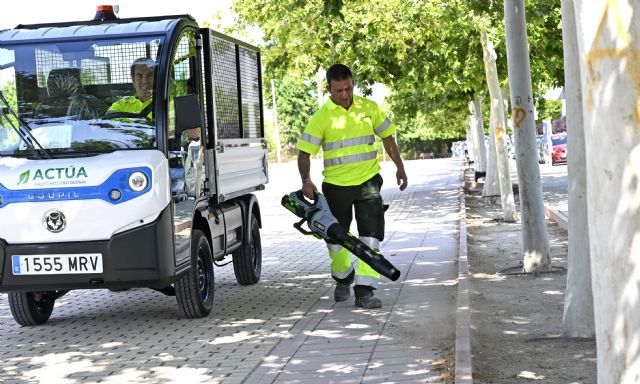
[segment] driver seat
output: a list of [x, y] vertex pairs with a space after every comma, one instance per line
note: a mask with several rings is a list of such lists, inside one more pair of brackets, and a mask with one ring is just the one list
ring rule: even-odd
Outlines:
[[99, 112], [101, 101], [94, 96], [85, 94], [81, 80], [81, 68], [57, 68], [51, 70], [47, 79], [47, 90], [48, 98], [45, 103], [47, 107], [45, 112], [51, 117], [66, 117], [73, 120], [77, 120], [94, 119], [99, 117]]

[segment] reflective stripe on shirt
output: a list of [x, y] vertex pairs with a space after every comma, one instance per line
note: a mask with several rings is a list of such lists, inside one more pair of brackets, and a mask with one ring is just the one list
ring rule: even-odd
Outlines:
[[388, 118], [384, 118], [386, 119], [375, 129], [375, 133], [378, 135], [379, 135], [383, 132], [389, 127], [391, 123], [389, 119]]
[[322, 139], [311, 135], [307, 133], [303, 133], [301, 137], [301, 139], [309, 143], [314, 145], [319, 146], [322, 144]]
[[326, 151], [338, 149], [364, 144], [373, 144], [375, 141], [375, 136], [371, 135], [364, 136], [355, 138], [347, 139], [329, 143], [325, 143], [323, 146], [323, 150]]
[[359, 154], [343, 156], [324, 160], [324, 166], [327, 167], [365, 161], [369, 160], [376, 159], [377, 155], [377, 151], [371, 151], [371, 152]]

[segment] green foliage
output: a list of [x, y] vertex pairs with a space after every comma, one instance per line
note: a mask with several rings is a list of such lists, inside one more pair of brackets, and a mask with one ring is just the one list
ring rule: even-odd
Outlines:
[[[281, 146], [290, 148], [295, 146], [300, 135], [312, 114], [317, 110], [317, 100], [313, 93], [315, 86], [313, 83], [297, 80], [290, 77], [286, 77], [280, 81], [276, 81], [276, 98], [280, 139]], [[269, 100], [272, 100], [269, 94]]]
[[6, 82], [2, 88], [2, 91], [3, 95], [9, 104], [10, 107], [16, 111], [17, 111], [17, 101], [16, 88], [15, 81], [8, 81], [10, 82]]
[[538, 116], [538, 121], [549, 120], [553, 121], [562, 117], [562, 100], [553, 100], [541, 98], [536, 103], [536, 108]]
[[[15, 132], [10, 123], [17, 127], [17, 120], [9, 113], [0, 117], [0, 148], [4, 148], [9, 145], [16, 142], [19, 138], [18, 134]], [[16, 87], [14, 81], [10, 81], [5, 83], [2, 89], [2, 93], [11, 108], [15, 111], [17, 111], [17, 104]], [[4, 103], [0, 102], [0, 107], [4, 108]]]
[[[498, 70], [504, 85], [507, 74], [503, 3], [498, 1], [436, 0], [411, 1], [407, 0], [234, 0], [234, 10], [239, 16], [238, 30], [257, 25], [264, 33], [263, 62], [266, 67], [266, 77], [312, 79], [319, 69], [337, 62], [345, 63], [353, 69], [359, 86], [367, 92], [371, 84], [382, 83], [392, 89], [388, 107], [400, 129], [398, 134], [408, 142], [417, 138], [434, 138], [457, 137], [468, 125], [468, 101], [482, 94], [486, 87], [479, 30], [486, 30], [496, 49]], [[534, 95], [542, 94], [546, 89], [562, 83], [562, 40], [560, 26], [560, 3], [556, 0], [526, 0]]]

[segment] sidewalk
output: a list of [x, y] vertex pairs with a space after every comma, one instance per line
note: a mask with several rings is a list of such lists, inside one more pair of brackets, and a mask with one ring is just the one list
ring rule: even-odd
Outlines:
[[[334, 303], [332, 297], [333, 287], [329, 288], [316, 303], [290, 331], [290, 337], [281, 341], [252, 373], [245, 383], [387, 383], [394, 382], [411, 383], [440, 382], [438, 369], [444, 346], [452, 346], [455, 330], [455, 305], [458, 249], [457, 236], [458, 225], [459, 165], [455, 160], [429, 160], [429, 170], [425, 169], [426, 161], [407, 162], [407, 172], [410, 176], [410, 187], [401, 194], [395, 188], [382, 190], [385, 202], [391, 204], [387, 214], [387, 237], [381, 250], [403, 273], [396, 283], [383, 279], [376, 294], [383, 300], [383, 308], [378, 310], [355, 309], [353, 299], [342, 303]], [[386, 184], [391, 184], [396, 179], [385, 175]]]
[[545, 211], [548, 217], [554, 221], [561, 227], [568, 231], [568, 186], [567, 165], [549, 166], [541, 166], [541, 180], [543, 187], [543, 196], [545, 207]]
[[[441, 382], [442, 357], [450, 357], [455, 334], [455, 310], [457, 273], [460, 172], [461, 162], [456, 159], [405, 161], [410, 184], [406, 191], [399, 192], [395, 182], [395, 168], [390, 161], [383, 164], [383, 197], [390, 207], [386, 214], [387, 227], [382, 253], [403, 272], [396, 283], [383, 279], [376, 294], [383, 302], [382, 309], [366, 310], [355, 308], [353, 299], [337, 304], [333, 302], [333, 283], [329, 273], [329, 259], [323, 241], [298, 233], [292, 226], [298, 219], [279, 204], [282, 196], [300, 187], [296, 162], [269, 165], [270, 181], [265, 190], [257, 193], [263, 220], [261, 232], [263, 256], [262, 277], [257, 285], [241, 286], [235, 280], [232, 265], [215, 269], [216, 286], [214, 311], [208, 318], [187, 320], [182, 318], [174, 298], [145, 288], [116, 292], [105, 290], [73, 290], [58, 300], [51, 319], [40, 327], [20, 327], [12, 320], [6, 294], [0, 294], [0, 384], [32, 382], [79, 383], [288, 383], [333, 382], [346, 383]], [[312, 164], [312, 175], [319, 185], [321, 164]]]

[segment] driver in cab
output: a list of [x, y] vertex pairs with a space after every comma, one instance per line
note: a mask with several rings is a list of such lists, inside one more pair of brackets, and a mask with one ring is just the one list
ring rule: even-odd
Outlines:
[[157, 65], [154, 60], [147, 58], [139, 58], [134, 61], [131, 66], [131, 78], [136, 95], [125, 97], [113, 103], [108, 110], [106, 114], [121, 112], [135, 114], [152, 119], [152, 96], [153, 90], [155, 69]]

